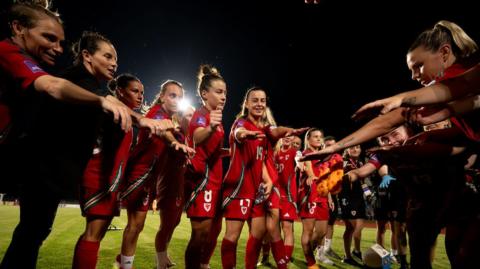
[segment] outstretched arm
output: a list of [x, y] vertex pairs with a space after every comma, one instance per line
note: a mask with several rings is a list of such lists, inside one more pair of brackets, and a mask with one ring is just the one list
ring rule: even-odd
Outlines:
[[305, 160], [322, 159], [333, 153], [338, 152], [347, 148], [364, 143], [379, 136], [386, 134], [398, 126], [406, 122], [406, 116], [407, 108], [399, 108], [384, 115], [381, 115], [375, 118], [353, 133], [342, 139], [336, 143], [315, 153], [309, 154], [301, 158], [301, 160]]
[[480, 94], [480, 64], [477, 65], [461, 75], [435, 84], [412, 91], [403, 92], [394, 96], [369, 103], [361, 107], [353, 116], [353, 118], [367, 111], [378, 107], [382, 108], [381, 113], [386, 113], [403, 105], [410, 106], [418, 106], [432, 104], [443, 103], [474, 94]]

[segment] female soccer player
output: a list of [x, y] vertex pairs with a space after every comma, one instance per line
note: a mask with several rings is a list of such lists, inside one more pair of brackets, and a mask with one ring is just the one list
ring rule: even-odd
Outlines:
[[[138, 237], [143, 228], [150, 203], [153, 199], [157, 200], [157, 208], [161, 209], [162, 234], [159, 239], [169, 242], [169, 233], [173, 231], [178, 220], [178, 206], [172, 206], [171, 199], [167, 192], [171, 192], [175, 195], [174, 199], [182, 198], [179, 189], [183, 186], [173, 186], [174, 182], [181, 184], [182, 177], [175, 178], [167, 177], [172, 166], [168, 166], [169, 158], [176, 160], [181, 158], [177, 154], [193, 153], [193, 150], [182, 144], [167, 132], [163, 137], [150, 137], [146, 131], [140, 130], [137, 144], [130, 155], [125, 176], [125, 185], [120, 196], [127, 208], [128, 220], [122, 243], [121, 255], [117, 256], [117, 262], [120, 268], [127, 269], [132, 267]], [[178, 81], [168, 80], [160, 86], [160, 91], [157, 97], [153, 102], [146, 114], [146, 118], [165, 120], [176, 116], [179, 101], [183, 98], [183, 87]], [[164, 247], [157, 255], [157, 264], [158, 268], [164, 268], [171, 263]], [[165, 207], [171, 208], [171, 219], [165, 219], [167, 214]], [[183, 161], [175, 164], [181, 167], [177, 170], [182, 171]], [[168, 149], [168, 143], [176, 149]], [[178, 136], [184, 136], [179, 133]], [[154, 189], [158, 188], [159, 192]]]
[[[342, 191], [338, 194], [339, 204], [342, 213], [341, 216], [345, 223], [346, 227], [343, 235], [345, 256], [344, 263], [354, 264], [358, 266], [359, 264], [353, 259], [352, 254], [361, 260], [362, 258], [360, 246], [361, 242], [361, 234], [363, 227], [363, 223], [366, 217], [366, 207], [363, 195], [362, 184], [360, 180], [351, 183], [345, 180], [342, 184]], [[351, 170], [361, 167], [364, 163], [360, 160], [361, 148], [359, 145], [345, 149], [344, 172], [346, 173]], [[350, 253], [351, 249], [352, 237], [354, 240], [354, 251]]]
[[276, 152], [275, 157], [279, 177], [278, 182], [280, 194], [280, 215], [281, 225], [284, 235], [285, 252], [288, 260], [291, 260], [294, 247], [294, 235], [293, 222], [298, 219], [297, 210], [297, 195], [298, 191], [296, 173], [296, 165], [295, 158], [298, 154], [299, 150], [298, 146], [293, 145], [294, 142], [301, 142], [300, 138], [296, 136], [281, 138], [281, 144], [279, 150]]
[[[328, 198], [320, 196], [317, 191], [318, 178], [320, 161], [307, 161], [300, 180], [299, 195], [299, 202], [300, 211], [299, 215], [302, 220], [302, 235], [301, 239], [302, 247], [307, 263], [308, 268], [319, 268], [315, 260], [314, 251], [323, 239], [326, 233], [329, 216]], [[306, 154], [317, 151], [322, 147], [323, 141], [323, 133], [320, 129], [312, 128], [306, 132], [304, 145], [305, 149], [303, 153]], [[320, 262], [332, 265], [334, 263], [324, 256], [322, 251]]]
[[[53, 76], [44, 71], [41, 66], [53, 66], [56, 57], [63, 52], [60, 42], [64, 39], [63, 27], [58, 15], [37, 4], [14, 4], [9, 11], [9, 21], [12, 37], [0, 42], [0, 66], [5, 75], [0, 92], [1, 134], [2, 148], [0, 156], [2, 173], [9, 170], [5, 167], [26, 166], [30, 169], [16, 169], [15, 180], [23, 183], [20, 195], [21, 205], [21, 216], [12, 238], [10, 245], [1, 264], [6, 268], [34, 268], [40, 245], [50, 232], [60, 199], [73, 193], [78, 179], [89, 155], [82, 159], [76, 146], [88, 141], [88, 137], [80, 137], [79, 141], [67, 138], [72, 135], [84, 131], [86, 126], [81, 126], [70, 113], [80, 107], [87, 111], [104, 110], [113, 113], [115, 121], [121, 121], [124, 130], [130, 129], [131, 123], [130, 115], [124, 105], [119, 105], [114, 98], [102, 97], [96, 94], [97, 77], [93, 77], [92, 84], [73, 83], [65, 79]], [[92, 145], [79, 151], [91, 153]], [[22, 160], [17, 160], [11, 156], [22, 156]], [[65, 170], [58, 167], [70, 167]], [[11, 153], [14, 146], [16, 153]], [[98, 80], [104, 80], [99, 75]]]
[[[226, 230], [221, 248], [223, 268], [234, 268], [236, 263], [236, 245], [245, 221], [250, 220], [250, 232], [245, 259], [245, 268], [255, 268], [261, 245], [261, 241], [268, 226], [273, 230], [276, 222], [266, 219], [267, 204], [266, 202], [272, 190], [273, 184], [271, 176], [275, 176], [268, 169], [265, 160], [270, 141], [267, 139], [278, 139], [285, 136], [303, 132], [303, 129], [294, 129], [283, 127], [274, 128], [267, 123], [267, 96], [264, 90], [258, 87], [253, 87], [246, 92], [241, 111], [233, 125], [230, 134], [231, 159], [229, 168], [223, 182], [223, 199], [222, 206], [226, 223]], [[282, 268], [286, 266], [285, 256], [279, 233], [272, 234], [274, 256], [278, 265]]]

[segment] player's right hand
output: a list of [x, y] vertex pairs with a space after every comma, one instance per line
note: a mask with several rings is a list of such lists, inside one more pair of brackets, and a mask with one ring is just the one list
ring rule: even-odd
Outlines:
[[109, 112], [113, 114], [113, 119], [115, 123], [120, 123], [121, 128], [126, 132], [130, 131], [132, 127], [132, 121], [130, 113], [128, 107], [127, 107], [117, 99], [114, 97], [109, 95], [106, 97], [100, 97], [101, 107], [105, 112]]
[[391, 97], [379, 100], [366, 104], [356, 111], [352, 116], [352, 118], [356, 119], [360, 118], [364, 115], [372, 111], [370, 110], [381, 108], [380, 114], [385, 114], [392, 110], [401, 106], [403, 101], [402, 97], [396, 95]]
[[222, 121], [222, 111], [223, 107], [219, 106], [216, 106], [218, 107], [214, 110], [210, 111], [210, 125], [213, 131], [218, 125], [220, 125]]

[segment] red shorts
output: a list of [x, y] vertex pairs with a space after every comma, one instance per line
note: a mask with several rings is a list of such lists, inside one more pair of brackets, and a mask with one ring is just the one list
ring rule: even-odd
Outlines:
[[299, 215], [301, 219], [306, 218], [313, 218], [317, 220], [328, 220], [329, 218], [329, 210], [328, 203], [325, 199], [325, 201], [315, 202], [306, 202], [301, 206]]
[[98, 189], [94, 188], [83, 187], [81, 190], [82, 201], [81, 205], [82, 209], [82, 216], [120, 216], [120, 207], [121, 203], [120, 196], [118, 192], [99, 192]]
[[149, 210], [150, 206], [153, 201], [153, 196], [151, 192], [151, 189], [147, 187], [140, 187], [130, 192], [128, 196], [124, 197], [122, 192], [121, 200], [122, 204], [122, 205], [128, 209], [130, 211], [140, 211], [145, 212]]
[[[118, 129], [105, 142], [110, 144], [101, 148], [96, 148], [97, 152], [91, 157], [84, 172], [81, 187], [81, 205], [83, 215], [114, 216], [119, 215], [120, 203], [120, 197], [119, 190], [123, 181], [125, 168], [127, 164], [132, 137], [132, 132], [126, 133]], [[105, 151], [104, 149], [110, 149]]]
[[272, 191], [268, 199], [257, 205], [253, 205], [254, 201], [253, 199], [233, 199], [224, 209], [223, 216], [227, 219], [235, 219], [246, 220], [252, 218], [264, 217], [269, 209], [280, 208], [280, 194], [276, 191]]
[[243, 198], [245, 199], [239, 198], [234, 198], [222, 209], [224, 210], [223, 215], [226, 219], [230, 219], [245, 220], [249, 219], [252, 213], [253, 207], [253, 199]]
[[280, 194], [279, 190], [275, 187], [274, 188], [273, 186], [272, 191], [268, 199], [267, 200], [269, 209], [280, 209]]
[[156, 182], [156, 196], [158, 200], [158, 208], [164, 209], [163, 204], [170, 205], [173, 201], [175, 205], [179, 204], [183, 207], [184, 199], [184, 176], [186, 168], [184, 164], [185, 164], [186, 160], [183, 155], [178, 157], [179, 152], [173, 152], [175, 153], [168, 152], [166, 159], [162, 166], [160, 174]]
[[204, 189], [206, 190], [196, 192], [192, 192], [192, 193], [188, 199], [186, 207], [187, 216], [190, 218], [196, 217], [201, 218], [214, 218], [216, 215], [220, 207], [220, 190], [214, 190]]
[[288, 201], [288, 197], [284, 196], [282, 196], [280, 200], [280, 220], [283, 221], [293, 221], [298, 219], [297, 209], [294, 202], [292, 202]]

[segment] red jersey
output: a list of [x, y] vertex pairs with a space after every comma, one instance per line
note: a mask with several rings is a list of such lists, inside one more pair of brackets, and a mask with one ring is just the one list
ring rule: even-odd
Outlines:
[[285, 151], [281, 149], [275, 154], [275, 161], [279, 177], [277, 183], [282, 197], [287, 197], [289, 202], [295, 202], [297, 198], [297, 189], [295, 169], [296, 166], [295, 157], [297, 153], [297, 150], [293, 148], [290, 148]]
[[[184, 177], [187, 159], [184, 153], [167, 146], [163, 139], [156, 137], [154, 137], [155, 142], [158, 146], [163, 145], [162, 153], [160, 156], [158, 171], [154, 175], [154, 180], [156, 180], [156, 195], [158, 199], [158, 203], [161, 205], [163, 201], [172, 201], [172, 199], [176, 199], [177, 206], [181, 206], [183, 202], [184, 184]], [[168, 119], [172, 119], [170, 115], [166, 112], [160, 104], [155, 104], [146, 115], [146, 117], [158, 120]], [[181, 143], [185, 143], [185, 135], [181, 132], [174, 132], [174, 135], [177, 141]]]
[[[17, 113], [21, 112], [20, 106], [24, 103], [18, 99], [24, 98], [25, 90], [29, 88], [35, 80], [39, 77], [47, 74], [29, 55], [9, 39], [6, 39], [0, 42], [0, 143], [6, 140], [7, 134], [11, 128], [11, 124], [12, 118], [18, 118]], [[18, 123], [22, 124], [23, 119], [18, 119]]]
[[223, 192], [223, 200], [222, 207], [224, 208], [230, 203], [231, 199], [238, 198], [245, 198], [254, 200], [259, 186], [262, 181], [262, 166], [265, 155], [267, 144], [266, 138], [251, 139], [247, 139], [240, 143], [235, 139], [235, 134], [238, 129], [243, 127], [247, 130], [265, 133], [265, 128], [259, 128], [247, 118], [238, 118], [232, 126], [229, 138], [231, 154], [230, 165], [223, 182], [224, 191]]
[[[210, 112], [205, 106], [195, 111], [189, 124], [188, 137], [188, 145], [195, 149], [196, 153], [191, 161], [193, 173], [203, 175], [205, 175], [206, 170], [208, 167], [208, 183], [212, 190], [218, 190], [221, 188], [223, 171], [222, 170], [222, 160], [221, 155], [224, 136], [224, 130], [222, 125], [217, 126], [209, 138], [200, 145], [195, 145], [193, 141], [193, 134], [198, 127], [207, 128], [210, 123]], [[190, 182], [194, 184], [199, 182]], [[194, 180], [189, 178], [187, 179]]]
[[[474, 141], [479, 142], [480, 140], [480, 124], [478, 123], [478, 119], [480, 116], [480, 111], [476, 110], [466, 115], [450, 117], [450, 119], [453, 125], [462, 131], [467, 138]], [[472, 66], [467, 66], [460, 64], [454, 64], [448, 68], [444, 72], [444, 76], [437, 82], [457, 76], [463, 73], [468, 70]]]
[[[161, 169], [160, 159], [165, 153], [166, 144], [163, 139], [156, 136], [149, 137], [149, 130], [139, 129], [137, 144], [134, 148], [129, 159], [128, 166], [126, 170], [126, 187], [122, 194], [122, 199], [124, 199], [137, 189], [153, 182], [148, 183], [148, 181], [156, 179]], [[170, 119], [170, 115], [164, 111], [160, 104], [152, 106], [145, 116], [145, 117], [153, 119]]]
[[[299, 192], [300, 204], [304, 204], [306, 202], [317, 202], [326, 201], [327, 197], [320, 196], [317, 191], [317, 186], [319, 182], [313, 181], [309, 187], [306, 183], [308, 176], [306, 172], [303, 172], [301, 176]], [[318, 176], [322, 167], [328, 163], [326, 162], [322, 162], [319, 160], [312, 160], [311, 165], [314, 175]], [[313, 152], [310, 148], [301, 153], [305, 155]], [[337, 155], [339, 154], [334, 154]], [[322, 179], [325, 180], [327, 179]]]

